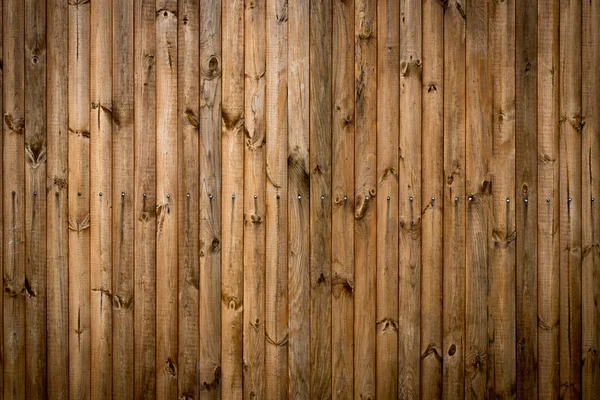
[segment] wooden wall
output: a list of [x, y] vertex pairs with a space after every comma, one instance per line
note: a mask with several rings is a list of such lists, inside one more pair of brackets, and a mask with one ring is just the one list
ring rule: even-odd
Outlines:
[[600, 2], [589, 0], [3, 0], [0, 20], [2, 111], [0, 233], [3, 294], [0, 298], [0, 397], [7, 399], [73, 399], [326, 398], [384, 399], [401, 398], [596, 399], [600, 393], [600, 30]]

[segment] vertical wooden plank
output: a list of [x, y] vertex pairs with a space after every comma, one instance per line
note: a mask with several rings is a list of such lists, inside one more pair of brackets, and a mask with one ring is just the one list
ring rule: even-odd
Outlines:
[[[399, 373], [398, 392], [401, 397], [418, 397], [420, 378], [420, 290], [421, 282], [421, 222], [422, 208], [429, 206], [438, 208], [444, 204], [431, 193], [421, 193], [421, 117], [422, 57], [422, 13], [420, 0], [401, 0], [400, 5], [400, 108], [399, 145], [394, 147], [392, 153], [398, 161], [399, 210], [398, 267], [399, 278], [398, 289], [398, 307], [399, 315], [398, 326], [399, 344], [398, 353]], [[397, 146], [399, 154], [394, 153]], [[383, 128], [383, 132], [391, 132]]]
[[90, 22], [91, 27], [90, 82], [90, 191], [90, 255], [91, 313], [91, 398], [109, 398], [112, 394], [112, 311], [114, 299], [112, 284], [112, 216], [111, 208], [112, 194], [112, 61], [112, 4], [110, 0], [91, 1]]
[[113, 75], [112, 126], [113, 138], [112, 147], [113, 179], [112, 184], [113, 270], [112, 278], [113, 296], [112, 300], [113, 332], [113, 389], [112, 398], [117, 399], [130, 399], [134, 397], [134, 229], [134, 113], [134, 25], [133, 2], [113, 2], [112, 26], [113, 30], [112, 35], [113, 57], [112, 63]]
[[309, 153], [310, 167], [310, 196], [311, 200], [310, 215], [310, 338], [311, 345], [310, 384], [311, 398], [331, 398], [331, 204], [332, 191], [331, 186], [331, 158], [332, 132], [331, 121], [332, 79], [331, 75], [332, 17], [332, 0], [312, 0], [310, 4], [310, 72], [309, 76], [310, 134]]
[[333, 2], [332, 39], [332, 156], [332, 234], [331, 238], [332, 254], [332, 373], [332, 394], [337, 398], [348, 398], [352, 396], [354, 369], [353, 363], [354, 323], [354, 224], [353, 201], [354, 185], [354, 136], [355, 132], [354, 95], [354, 0], [345, 1], [337, 0]]
[[155, 313], [156, 299], [156, 179], [156, 63], [155, 42], [156, 6], [154, 0], [136, 0], [134, 4], [134, 99], [134, 181], [135, 186], [134, 201], [135, 234], [134, 239], [134, 350], [134, 395], [136, 399], [156, 398], [156, 317]]
[[178, 23], [177, 0], [157, 0], [156, 5], [156, 163], [156, 215], [157, 221], [156, 244], [156, 330], [156, 346], [157, 396], [161, 398], [177, 398], [177, 377], [178, 332], [177, 327], [178, 293], [178, 191], [178, 173], [177, 95], [178, 53], [177, 30]]
[[559, 132], [559, 36], [559, 0], [554, 0], [546, 4], [538, 1], [538, 56], [537, 60], [538, 68], [537, 82], [538, 96], [537, 106], [538, 118], [538, 210], [537, 250], [538, 268], [537, 276], [538, 300], [538, 398], [557, 399], [559, 396], [559, 250], [559, 150], [558, 146]]
[[90, 311], [90, 162], [90, 45], [90, 3], [84, 0], [69, 2], [69, 56], [68, 79], [69, 136], [68, 151], [69, 254], [69, 372], [70, 386], [69, 393], [71, 398], [86, 399], [90, 397], [91, 389], [91, 354], [90, 331], [91, 324]]
[[[47, 87], [46, 93], [47, 115], [47, 172], [48, 180], [46, 192], [47, 220], [47, 331], [47, 364], [52, 366], [52, 372], [47, 375], [47, 398], [53, 399], [69, 398], [69, 347], [68, 248], [69, 243], [67, 186], [68, 176], [68, 101], [67, 94], [68, 82], [67, 75], [68, 59], [63, 56], [68, 53], [68, 3], [61, 0], [48, 0], [47, 5]], [[45, 191], [40, 191], [38, 195], [43, 195]]]
[[26, 220], [25, 252], [26, 256], [25, 277], [26, 299], [25, 321], [26, 327], [26, 378], [25, 383], [27, 396], [31, 398], [46, 398], [46, 393], [47, 360], [46, 329], [46, 200], [44, 193], [46, 174], [46, 155], [47, 151], [46, 124], [46, 4], [44, 0], [28, 0], [25, 4], [25, 98], [25, 153], [26, 157], [25, 172]]
[[310, 394], [310, 289], [309, 230], [310, 226], [309, 205], [309, 96], [309, 31], [307, 22], [310, 18], [308, 2], [294, 2], [288, 3], [288, 33], [289, 37], [288, 48], [288, 160], [288, 252], [289, 340], [288, 344], [289, 366], [289, 398], [308, 398]]
[[244, 33], [245, 102], [244, 111], [245, 132], [244, 149], [244, 186], [243, 205], [244, 209], [243, 230], [244, 240], [243, 263], [244, 267], [243, 358], [244, 365], [243, 378], [245, 398], [264, 398], [265, 342], [265, 284], [264, 280], [265, 270], [265, 180], [266, 176], [265, 161], [265, 115], [266, 21], [266, 0], [256, 0], [246, 4], [245, 10]]
[[288, 251], [287, 206], [288, 186], [287, 175], [288, 119], [287, 82], [288, 66], [288, 31], [287, 0], [268, 0], [266, 6], [266, 107], [265, 111], [266, 127], [266, 171], [267, 175], [266, 190], [266, 225], [265, 330], [266, 343], [265, 356], [265, 397], [272, 399], [288, 399], [288, 318], [288, 264], [287, 255]]
[[423, 48], [422, 103], [422, 150], [421, 156], [422, 174], [422, 203], [432, 196], [437, 199], [442, 206], [422, 208], [421, 236], [422, 240], [421, 278], [421, 365], [420, 394], [422, 398], [437, 399], [442, 398], [442, 321], [442, 298], [443, 288], [442, 281], [443, 261], [443, 191], [444, 177], [443, 91], [444, 87], [443, 42], [443, 22], [444, 8], [435, 0], [425, 0], [422, 4], [422, 44]]
[[[354, 398], [376, 398], [376, 385], [377, 295], [377, 205], [376, 201], [365, 201], [366, 197], [372, 197], [378, 195], [377, 146], [377, 81], [381, 69], [377, 69], [378, 60], [377, 17], [377, 2], [369, 0], [357, 0], [355, 4], [354, 26], [355, 66], [354, 74], [355, 82], [355, 158], [354, 162], [355, 172], [354, 197], [349, 200], [354, 202], [355, 282], [355, 303], [361, 307], [355, 307], [354, 324]], [[390, 197], [390, 207], [395, 207], [396, 202], [392, 202]], [[393, 331], [393, 326], [389, 326], [388, 331]], [[395, 295], [390, 301], [396, 301]], [[395, 352], [392, 357], [397, 357]]]
[[3, 315], [4, 341], [4, 398], [24, 399], [26, 395], [26, 363], [25, 344], [26, 340], [25, 321], [25, 303], [29, 293], [27, 286], [25, 258], [25, 214], [26, 210], [25, 189], [25, 95], [25, 38], [24, 34], [25, 0], [4, 0], [3, 23], [3, 63], [3, 97], [4, 112], [3, 139], [3, 210], [4, 230], [3, 257], [4, 263], [3, 280], [4, 311]]
[[600, 26], [597, 22], [600, 18], [600, 5], [595, 2], [582, 2], [582, 117], [585, 122], [585, 127], [582, 132], [582, 236], [582, 355], [583, 359], [582, 372], [582, 394], [584, 399], [592, 399], [600, 394], [600, 359], [597, 354], [600, 349], [600, 309], [597, 303], [600, 293], [600, 280], [598, 268], [600, 267], [600, 212], [598, 204], [600, 197], [600, 76], [598, 69], [600, 62]]
[[200, 398], [219, 399], [221, 395], [221, 238], [221, 64], [221, 0], [200, 0], [200, 107], [199, 111], [200, 125], [200, 185], [199, 189], [200, 203], [200, 293], [199, 325], [200, 329], [200, 349], [199, 382]]
[[224, 0], [222, 4], [222, 47], [228, 50], [223, 53], [222, 120], [222, 197], [221, 201], [222, 213], [222, 297], [221, 313], [222, 323], [221, 331], [222, 339], [222, 395], [224, 399], [241, 398], [243, 391], [242, 373], [243, 347], [243, 311], [244, 289], [243, 249], [244, 233], [243, 222], [244, 190], [244, 170], [243, 166], [245, 130], [244, 113], [244, 33], [244, 2], [233, 0]]
[[560, 157], [560, 319], [560, 365], [561, 399], [577, 398], [581, 396], [582, 317], [581, 310], [581, 273], [582, 205], [581, 168], [582, 163], [581, 142], [582, 127], [581, 104], [582, 85], [581, 78], [581, 2], [560, 0], [560, 93], [560, 133], [559, 137]]
[[177, 199], [179, 212], [177, 253], [179, 261], [178, 277], [179, 281], [178, 334], [178, 359], [177, 364], [178, 398], [195, 398], [197, 386], [197, 368], [199, 337], [199, 260], [198, 256], [199, 234], [199, 192], [198, 188], [199, 180], [198, 144], [199, 138], [199, 82], [197, 73], [199, 68], [199, 0], [180, 0], [178, 4], [178, 50], [177, 54], [178, 64], [177, 70], [178, 108], [177, 118], [178, 130], [178, 192]]
[[516, 371], [517, 381], [517, 398], [537, 398], [537, 356], [538, 352], [537, 337], [537, 160], [537, 91], [536, 87], [537, 77], [537, 1], [526, 1], [518, 0], [516, 4], [515, 36], [516, 58], [515, 96], [516, 106], [515, 137], [516, 158], [515, 185], [516, 231], [518, 232], [516, 246], [516, 313], [517, 367]]
[[444, 335], [443, 340], [444, 358], [443, 381], [443, 398], [448, 399], [464, 397], [465, 310], [465, 214], [467, 199], [465, 199], [465, 142], [466, 128], [465, 79], [466, 47], [465, 30], [466, 6], [462, 0], [452, 0], [447, 3], [444, 18], [444, 173], [446, 184], [444, 190], [444, 225], [443, 312]]
[[466, 192], [467, 196], [466, 221], [466, 252], [465, 319], [465, 392], [470, 394], [475, 398], [485, 398], [487, 381], [488, 361], [487, 355], [488, 349], [488, 279], [489, 257], [488, 244], [491, 232], [493, 180], [491, 163], [492, 151], [492, 88], [489, 45], [489, 3], [485, 1], [469, 1], [466, 37], [466, 164]]
[[[4, 294], [0, 298], [0, 321], [2, 325], [0, 328], [0, 394], [4, 397], [4, 339], [4, 319], [3, 317], [4, 313], [3, 302]], [[4, 290], [4, 261], [3, 263], [4, 245], [3, 236], [4, 232], [3, 223], [4, 219], [3, 202], [3, 191], [0, 197], [0, 223], [0, 273], [2, 273], [2, 290]], [[3, 45], [3, 28], [4, 24], [3, 17], [3, 3], [0, 9], [0, 61], [4, 60]], [[2, 138], [0, 140], [0, 154], [3, 154], [4, 123], [0, 125], [0, 134]], [[0, 163], [0, 188], [3, 188], [3, 160]], [[0, 110], [4, 110], [3, 105], [3, 92], [0, 95]], [[3, 81], [2, 74], [0, 74], [0, 87], [3, 91]]]

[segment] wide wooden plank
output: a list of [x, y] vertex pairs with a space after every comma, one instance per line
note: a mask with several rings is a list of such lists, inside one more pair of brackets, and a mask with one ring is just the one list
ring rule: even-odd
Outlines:
[[200, 282], [199, 327], [200, 340], [199, 349], [199, 398], [219, 399], [221, 394], [221, 217], [221, 42], [221, 0], [200, 0], [200, 101], [199, 118], [200, 146], [199, 150], [200, 168], [200, 185], [199, 189], [200, 203]]
[[91, 111], [90, 80], [90, 3], [84, 0], [69, 2], [68, 93], [69, 126], [68, 155], [69, 259], [69, 376], [70, 387], [69, 392], [71, 398], [88, 399], [91, 394], [91, 362], [90, 265], [90, 115]]
[[513, 290], [516, 290], [516, 328], [517, 352], [516, 356], [517, 398], [537, 398], [537, 356], [538, 352], [537, 335], [537, 201], [537, 36], [537, 1], [516, 1], [515, 22], [515, 83], [516, 93], [515, 140], [516, 160], [515, 171], [516, 231], [518, 232], [516, 246], [516, 285]]
[[112, 15], [112, 42], [113, 52], [112, 67], [113, 71], [112, 126], [112, 229], [113, 264], [112, 279], [113, 295], [112, 299], [113, 335], [112, 349], [113, 353], [113, 387], [112, 398], [117, 399], [130, 399], [134, 397], [134, 219], [134, 153], [134, 4], [130, 1], [125, 2], [113, 2]]
[[134, 304], [134, 398], [139, 399], [152, 398], [156, 397], [156, 258], [156, 145], [156, 52], [155, 36], [156, 6], [154, 0], [136, 0], [134, 4], [134, 126], [134, 183], [135, 187], [134, 200], [134, 291], [135, 295]]
[[91, 27], [90, 72], [90, 97], [91, 101], [90, 116], [90, 237], [91, 331], [91, 398], [109, 398], [112, 394], [112, 313], [114, 298], [112, 282], [112, 140], [112, 2], [108, 0], [91, 1], [90, 23]]
[[47, 289], [46, 266], [46, 198], [44, 194], [46, 183], [46, 157], [47, 151], [46, 122], [46, 4], [45, 0], [26, 0], [25, 5], [25, 151], [26, 156], [25, 173], [25, 207], [26, 211], [25, 224], [25, 251], [26, 257], [25, 274], [28, 293], [25, 310], [27, 331], [25, 339], [26, 367], [26, 392], [28, 398], [46, 398], [47, 380], [46, 363], [47, 359], [46, 322], [46, 297]]
[[195, 398], [197, 389], [199, 344], [199, 260], [198, 256], [199, 236], [199, 162], [198, 158], [199, 126], [199, 82], [198, 78], [199, 60], [199, 0], [184, 0], [178, 2], [178, 33], [177, 102], [178, 160], [177, 164], [178, 182], [178, 239], [177, 252], [179, 261], [178, 276], [179, 281], [178, 298], [178, 357], [177, 366], [178, 398]]
[[332, 2], [328, 0], [312, 0], [310, 4], [310, 60], [309, 64], [310, 72], [309, 80], [310, 128], [309, 157], [310, 167], [310, 196], [311, 200], [310, 215], [310, 337], [310, 398], [331, 398], [331, 219], [332, 191], [331, 187], [332, 163], [331, 159], [332, 131], [332, 75], [331, 65], [332, 27]]
[[27, 206], [33, 203], [32, 194], [25, 192], [25, 131], [25, 38], [23, 22], [25, 17], [25, 0], [5, 0], [3, 16], [3, 71], [3, 104], [4, 108], [3, 127], [3, 236], [3, 259], [4, 263], [3, 274], [3, 329], [4, 347], [3, 351], [4, 397], [14, 399], [24, 399], [26, 395], [25, 381], [26, 377], [26, 323], [25, 316], [26, 300], [30, 295], [26, 274], [26, 248], [25, 215]]
[[265, 158], [266, 124], [265, 117], [266, 19], [266, 0], [256, 0], [246, 7], [244, 18], [244, 44], [245, 92], [244, 115], [245, 127], [243, 208], [244, 212], [243, 228], [244, 246], [243, 256], [244, 272], [243, 353], [244, 367], [243, 376], [244, 390], [243, 394], [245, 398], [263, 398], [265, 393], [264, 381], [265, 377], [265, 283], [264, 279], [266, 255], [265, 250], [265, 181], [266, 177]]
[[600, 393], [600, 359], [597, 354], [600, 344], [600, 309], [597, 303], [600, 293], [600, 213], [599, 205], [600, 199], [600, 89], [600, 74], [598, 70], [600, 63], [600, 26], [597, 22], [600, 18], [600, 5], [595, 2], [582, 2], [582, 117], [586, 123], [582, 133], [582, 272], [582, 398], [591, 400]]
[[273, 399], [285, 399], [289, 397], [288, 388], [288, 284], [288, 250], [287, 203], [288, 189], [287, 166], [288, 131], [288, 108], [287, 93], [288, 55], [287, 0], [269, 0], [266, 4], [266, 104], [265, 112], [266, 127], [266, 171], [267, 175], [266, 190], [266, 244], [265, 301], [265, 335], [266, 339], [265, 360], [265, 397]]
[[554, 0], [547, 4], [538, 3], [538, 29], [537, 42], [538, 54], [537, 58], [538, 72], [537, 76], [538, 148], [538, 215], [537, 248], [538, 270], [537, 274], [538, 302], [538, 398], [559, 399], [559, 250], [559, 164], [558, 160], [559, 118], [559, 0]]
[[[377, 80], [381, 70], [377, 68], [378, 55], [377, 6], [376, 1], [366, 0], [357, 0], [355, 4], [354, 31], [355, 61], [354, 73], [355, 129], [355, 157], [354, 161], [355, 175], [354, 198], [348, 197], [354, 204], [355, 281], [354, 285], [355, 303], [361, 307], [355, 307], [354, 324], [354, 398], [374, 398], [376, 394], [376, 378], [377, 304], [376, 300], [377, 280], [377, 201], [369, 199], [378, 195], [379, 181], [377, 166]], [[396, 207], [392, 202], [390, 197], [389, 207]], [[394, 296], [390, 301], [396, 301]]]
[[308, 28], [309, 14], [308, 2], [290, 2], [288, 6], [288, 178], [288, 290], [289, 329], [288, 354], [289, 398], [310, 398], [310, 290], [309, 229], [310, 225], [309, 204], [309, 80], [309, 32]]
[[[421, 119], [422, 55], [422, 13], [420, 0], [400, 0], [400, 117], [398, 155], [391, 152], [399, 162], [398, 169], [399, 206], [398, 269], [399, 278], [398, 289], [398, 309], [399, 313], [398, 326], [399, 346], [398, 351], [399, 375], [398, 389], [400, 397], [409, 397], [418, 396], [420, 381], [420, 306], [421, 284], [421, 210], [428, 205], [439, 208], [444, 205], [435, 195], [421, 192]], [[385, 128], [381, 131], [391, 132]]]
[[222, 349], [221, 353], [222, 363], [222, 395], [224, 399], [241, 398], [243, 393], [242, 369], [243, 351], [243, 317], [244, 283], [243, 249], [244, 233], [243, 223], [244, 201], [244, 142], [245, 138], [244, 99], [244, 17], [243, 2], [232, 0], [222, 0], [222, 45], [227, 51], [223, 53], [222, 64], [223, 81], [222, 86], [222, 143], [221, 147], [222, 173], [222, 196], [221, 200], [222, 220], [222, 251], [221, 258], [222, 266], [221, 325]]
[[354, 84], [354, 1], [333, 1], [332, 40], [331, 50], [332, 58], [332, 158], [332, 232], [331, 238], [332, 284], [332, 342], [331, 346], [332, 368], [331, 374], [333, 395], [338, 398], [347, 398], [352, 396], [354, 369], [353, 362], [354, 292], [354, 216], [353, 201], [354, 185], [354, 139], [355, 133]]
[[[422, 44], [423, 48], [422, 103], [422, 148], [428, 149], [421, 153], [422, 176], [421, 180], [422, 190], [421, 194], [422, 204], [426, 204], [428, 198], [435, 197], [441, 205], [444, 188], [443, 153], [444, 140], [443, 125], [443, 78], [443, 9], [436, 0], [425, 0], [422, 4]], [[420, 393], [423, 398], [440, 399], [442, 395], [442, 297], [443, 291], [442, 278], [443, 256], [443, 206], [436, 207], [422, 207], [421, 238], [422, 253], [421, 258], [421, 333], [420, 354], [421, 360]]]
[[[47, 111], [47, 172], [48, 180], [46, 192], [47, 244], [46, 248], [47, 310], [47, 337], [52, 339], [47, 341], [47, 365], [52, 365], [52, 373], [47, 375], [47, 398], [52, 399], [69, 398], [69, 322], [68, 281], [68, 247], [69, 243], [67, 186], [68, 176], [68, 125], [67, 72], [68, 60], [64, 56], [68, 51], [68, 3], [61, 0], [49, 0], [46, 5], [47, 15], [47, 89], [45, 94]], [[40, 195], [44, 195], [44, 191], [39, 191]]]
[[487, 381], [488, 361], [488, 335], [486, 327], [488, 322], [488, 279], [489, 257], [488, 243], [490, 239], [491, 231], [493, 181], [491, 161], [492, 151], [492, 104], [491, 93], [492, 87], [489, 42], [489, 10], [488, 3], [484, 1], [470, 1], [468, 5], [468, 18], [466, 36], [466, 108], [466, 192], [467, 196], [466, 235], [465, 335], [465, 391], [472, 394], [474, 398], [485, 398]]
[[580, 398], [581, 394], [582, 329], [581, 298], [581, 277], [582, 201], [581, 172], [582, 160], [581, 137], [583, 125], [582, 115], [581, 46], [581, 2], [561, 0], [559, 25], [560, 61], [559, 75], [560, 123], [559, 145], [560, 151], [560, 195], [559, 200], [560, 218], [560, 366], [561, 398], [570, 399]]

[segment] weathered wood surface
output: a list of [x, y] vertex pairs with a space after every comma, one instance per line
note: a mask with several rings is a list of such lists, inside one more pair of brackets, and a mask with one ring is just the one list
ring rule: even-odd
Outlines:
[[0, 398], [236, 399], [241, 398], [596, 398], [600, 389], [600, 249], [600, 36], [598, 3], [579, 0], [524, 1], [458, 0], [134, 0], [3, 0], [0, 43], [2, 129], [0, 175], [2, 295], [0, 303]]

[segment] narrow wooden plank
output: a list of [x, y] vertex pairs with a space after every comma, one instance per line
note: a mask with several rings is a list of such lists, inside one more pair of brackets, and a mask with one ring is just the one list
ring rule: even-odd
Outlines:
[[[422, 4], [422, 44], [423, 48], [422, 103], [422, 150], [421, 156], [422, 176], [421, 180], [423, 205], [431, 197], [435, 197], [443, 205], [444, 174], [443, 91], [444, 87], [443, 42], [443, 18], [444, 10], [437, 0], [425, 0]], [[421, 237], [422, 256], [421, 261], [421, 342], [420, 347], [421, 359], [420, 394], [423, 398], [438, 399], [442, 398], [442, 339], [443, 327], [442, 298], [443, 288], [442, 281], [443, 259], [443, 206], [422, 208]]]
[[331, 238], [332, 282], [332, 343], [331, 347], [332, 367], [332, 394], [337, 398], [348, 398], [352, 396], [354, 369], [353, 363], [354, 323], [354, 213], [352, 200], [354, 191], [354, 137], [355, 131], [354, 110], [354, 0], [344, 1], [333, 1], [332, 42], [332, 131], [332, 234]]
[[272, 399], [284, 399], [288, 398], [288, 312], [288, 245], [287, 208], [288, 184], [287, 179], [288, 117], [287, 85], [288, 63], [288, 45], [287, 0], [267, 0], [266, 7], [266, 106], [265, 112], [266, 126], [266, 171], [267, 175], [266, 190], [266, 226], [265, 325], [266, 344], [265, 355], [265, 397]]
[[45, 398], [47, 386], [46, 301], [47, 284], [46, 273], [46, 200], [44, 193], [46, 182], [46, 156], [47, 152], [46, 123], [46, 4], [45, 0], [27, 0], [25, 4], [25, 150], [26, 157], [25, 172], [26, 222], [25, 233], [25, 286], [27, 291], [25, 315], [26, 333], [26, 379], [25, 383], [27, 396], [31, 398]]
[[519, 1], [515, 3], [516, 74], [515, 78], [516, 98], [515, 145], [516, 149], [515, 184], [516, 231], [518, 232], [516, 246], [516, 322], [517, 360], [517, 398], [537, 398], [537, 356], [538, 352], [537, 335], [537, 171], [537, 43], [537, 1]]
[[538, 397], [546, 399], [559, 399], [559, 373], [559, 203], [559, 149], [558, 145], [559, 133], [559, 47], [559, 0], [554, 0], [546, 4], [538, 1], [538, 56], [537, 60], [538, 68], [537, 82], [538, 96], [537, 106], [538, 118], [538, 209], [537, 251], [538, 267], [537, 277], [538, 299]]
[[288, 359], [289, 393], [289, 398], [310, 398], [310, 275], [309, 230], [310, 226], [309, 203], [309, 90], [309, 31], [307, 22], [310, 18], [308, 2], [290, 2], [288, 6], [288, 148], [288, 266], [289, 326]]
[[112, 286], [112, 181], [112, 38], [112, 2], [108, 0], [91, 1], [90, 22], [91, 29], [90, 72], [90, 97], [91, 101], [90, 116], [90, 240], [91, 330], [91, 398], [107, 398], [112, 396], [112, 310], [115, 297]]
[[132, 399], [134, 395], [134, 234], [134, 133], [134, 18], [133, 1], [113, 2], [112, 15], [112, 40], [113, 52], [112, 67], [113, 71], [112, 128], [113, 135], [112, 148], [112, 228], [113, 252], [112, 256], [113, 268], [112, 278], [113, 296], [112, 300], [113, 332], [112, 352], [113, 350], [113, 399]]
[[331, 184], [332, 164], [331, 160], [332, 130], [332, 75], [331, 65], [332, 35], [332, 2], [328, 0], [312, 0], [310, 4], [310, 19], [309, 23], [310, 35], [309, 88], [310, 124], [309, 158], [310, 168], [310, 196], [311, 200], [310, 215], [310, 365], [310, 398], [331, 398], [331, 237], [331, 219], [332, 191]]
[[134, 4], [134, 137], [134, 181], [135, 186], [134, 201], [134, 297], [134, 395], [136, 399], [156, 398], [156, 317], [155, 313], [156, 299], [156, 178], [156, 60], [155, 36], [156, 6], [154, 0], [136, 0]]
[[203, 399], [219, 399], [221, 395], [221, 238], [221, 69], [221, 0], [200, 0], [200, 108], [199, 112], [200, 124], [200, 185], [199, 189], [200, 205], [200, 307], [199, 321], [200, 333], [199, 397]]
[[[400, 25], [400, 14], [410, 10], [402, 8], [399, 0], [377, 1], [377, 111], [376, 115], [377, 141], [376, 157], [377, 161], [377, 291], [376, 295], [377, 309], [376, 378], [376, 398], [397, 398], [401, 396], [413, 396], [415, 382], [414, 359], [409, 352], [419, 349], [409, 340], [414, 334], [414, 308], [405, 301], [411, 302], [414, 288], [407, 292], [399, 292], [399, 281], [411, 280], [410, 260], [414, 256], [411, 235], [411, 210], [399, 196], [409, 196], [414, 199], [412, 170], [413, 158], [408, 154], [413, 151], [400, 144], [400, 106], [404, 110], [414, 92], [413, 80], [408, 74], [417, 72], [415, 54], [411, 52], [414, 36], [406, 38], [410, 33], [406, 28], [406, 23], [411, 24], [403, 14], [404, 22]], [[415, 144], [406, 136], [406, 130], [412, 121], [409, 116], [402, 121], [403, 135], [402, 140], [405, 145]], [[402, 155], [406, 157], [402, 172], [410, 176], [401, 176], [399, 160]], [[369, 40], [369, 34], [364, 32], [364, 28], [358, 37], [363, 40]], [[399, 253], [401, 249], [403, 258], [402, 267], [405, 271], [399, 271]], [[358, 205], [370, 199], [367, 195], [356, 199]], [[399, 315], [399, 301], [402, 297], [404, 309]], [[399, 47], [401, 30], [403, 40], [404, 48]], [[402, 236], [402, 247], [398, 247], [400, 231]], [[420, 197], [415, 208], [420, 209]]]
[[[3, 302], [4, 294], [0, 298], [0, 321], [2, 325], [0, 328], [0, 394], [4, 395], [4, 344], [4, 319], [3, 317], [4, 313]], [[3, 237], [4, 231], [3, 192], [0, 196], [0, 223], [0, 271], [2, 279], [4, 279], [4, 265], [3, 259], [4, 249], [4, 244]], [[3, 28], [4, 24], [3, 19], [3, 5], [0, 9], [0, 53], [2, 60], [4, 56], [3, 49]], [[0, 154], [3, 154], [4, 123], [0, 125], [0, 133], [2, 136], [2, 140], [0, 140]], [[0, 164], [0, 187], [3, 188], [3, 160]], [[3, 95], [0, 95], [0, 110], [4, 110], [3, 105]], [[0, 74], [0, 87], [3, 87], [3, 81], [2, 74]], [[4, 290], [4, 280], [3, 280], [2, 288]]]
[[[392, 153], [398, 161], [399, 210], [398, 267], [399, 278], [398, 289], [398, 307], [399, 315], [398, 326], [399, 344], [398, 353], [399, 373], [398, 392], [401, 397], [418, 397], [420, 380], [420, 307], [421, 273], [421, 209], [429, 205], [438, 208], [444, 205], [435, 195], [421, 192], [421, 117], [422, 57], [422, 5], [420, 0], [400, 0], [400, 108], [399, 145], [392, 148]], [[399, 149], [396, 157], [395, 147]]]
[[488, 245], [491, 235], [493, 179], [491, 162], [492, 152], [492, 105], [491, 56], [489, 48], [489, 4], [484, 1], [470, 1], [468, 5], [468, 13], [466, 37], [466, 175], [467, 206], [466, 215], [466, 243], [465, 342], [465, 392], [470, 394], [475, 398], [485, 398], [487, 390], [488, 352], [488, 286], [489, 252]]
[[465, 28], [466, 6], [462, 0], [452, 0], [447, 3], [444, 18], [444, 171], [446, 184], [444, 190], [444, 241], [443, 296], [444, 302], [443, 331], [444, 366], [443, 373], [443, 398], [448, 399], [464, 397], [465, 310], [465, 216], [467, 199], [465, 197], [465, 143], [466, 115], [465, 74], [466, 52]]
[[3, 314], [4, 346], [3, 360], [4, 368], [4, 397], [12, 399], [24, 399], [26, 395], [26, 344], [25, 305], [29, 292], [26, 271], [25, 244], [26, 240], [25, 223], [26, 201], [25, 194], [25, 115], [25, 36], [24, 32], [25, 4], [24, 0], [5, 0], [3, 16], [3, 71], [3, 104], [4, 108], [3, 139], [3, 211], [4, 229], [3, 258], [4, 262], [3, 281], [4, 310]]
[[243, 356], [244, 365], [243, 376], [244, 390], [242, 395], [246, 398], [263, 398], [265, 394], [264, 380], [265, 376], [265, 311], [264, 307], [265, 297], [265, 222], [265, 181], [266, 177], [265, 160], [266, 123], [265, 118], [266, 18], [266, 0], [256, 0], [246, 5], [244, 16], [244, 50], [245, 90], [244, 117], [245, 127], [243, 207], [244, 211], [243, 230], [244, 240], [243, 261], [244, 269]]
[[597, 303], [600, 293], [600, 278], [598, 269], [600, 265], [600, 212], [598, 204], [600, 200], [600, 89], [600, 74], [598, 70], [600, 63], [600, 26], [597, 22], [600, 18], [600, 5], [595, 2], [582, 2], [582, 115], [586, 125], [582, 132], [582, 234], [582, 355], [583, 359], [582, 372], [582, 398], [592, 399], [600, 394], [600, 359], [597, 354], [600, 347], [600, 309]]
[[[377, 304], [376, 300], [377, 280], [377, 201], [363, 201], [367, 197], [378, 196], [377, 151], [377, 81], [381, 68], [377, 69], [378, 60], [377, 17], [377, 2], [369, 0], [357, 0], [355, 3], [354, 30], [355, 62], [354, 78], [355, 82], [354, 90], [355, 112], [355, 153], [354, 166], [355, 170], [354, 197], [348, 198], [354, 205], [355, 284], [354, 289], [356, 306], [354, 320], [354, 398], [375, 398], [376, 390], [376, 378]], [[396, 202], [392, 202], [390, 197], [390, 207], [395, 207]], [[395, 302], [395, 295], [391, 300]]]
[[156, 215], [157, 221], [156, 244], [156, 325], [156, 376], [157, 396], [163, 398], [176, 398], [178, 388], [177, 379], [178, 331], [177, 327], [178, 305], [178, 215], [178, 139], [177, 128], [178, 124], [177, 107], [178, 46], [177, 33], [178, 19], [182, 17], [177, 14], [177, 0], [157, 0], [156, 5], [156, 179]]
[[178, 50], [177, 54], [178, 104], [177, 122], [178, 128], [178, 209], [179, 209], [177, 254], [179, 259], [178, 277], [179, 281], [178, 332], [178, 357], [177, 366], [178, 398], [195, 398], [197, 389], [199, 344], [199, 260], [198, 256], [199, 234], [199, 164], [198, 160], [199, 122], [199, 82], [198, 78], [199, 60], [199, 0], [184, 0], [178, 2]]
[[90, 333], [91, 325], [90, 302], [90, 135], [90, 3], [83, 0], [69, 2], [69, 37], [68, 98], [69, 127], [68, 152], [69, 262], [69, 393], [72, 398], [88, 399], [91, 394], [91, 350]]
[[47, 172], [48, 180], [46, 193], [47, 243], [46, 249], [47, 259], [47, 339], [47, 365], [52, 365], [52, 372], [47, 377], [47, 397], [52, 400], [56, 399], [69, 398], [69, 330], [68, 267], [68, 207], [67, 192], [68, 170], [68, 100], [67, 95], [68, 81], [67, 77], [68, 59], [63, 56], [68, 53], [68, 3], [61, 0], [49, 0], [46, 5], [47, 15], [47, 90], [45, 95], [47, 108]]
[[581, 51], [581, 2], [560, 0], [560, 83], [560, 121], [559, 147], [560, 151], [560, 195], [559, 199], [560, 215], [560, 364], [561, 399], [580, 398], [581, 394], [582, 329], [581, 298], [581, 281], [582, 197], [581, 176], [582, 155], [581, 150], [582, 112]]
[[243, 393], [242, 365], [243, 355], [243, 311], [244, 289], [243, 247], [244, 235], [243, 221], [244, 193], [244, 124], [244, 43], [244, 3], [233, 0], [223, 0], [222, 5], [222, 47], [228, 50], [223, 53], [222, 66], [223, 81], [222, 92], [222, 197], [221, 201], [222, 217], [222, 297], [221, 314], [222, 324], [221, 328], [222, 346], [221, 356], [222, 360], [222, 395], [224, 399], [241, 398]]

